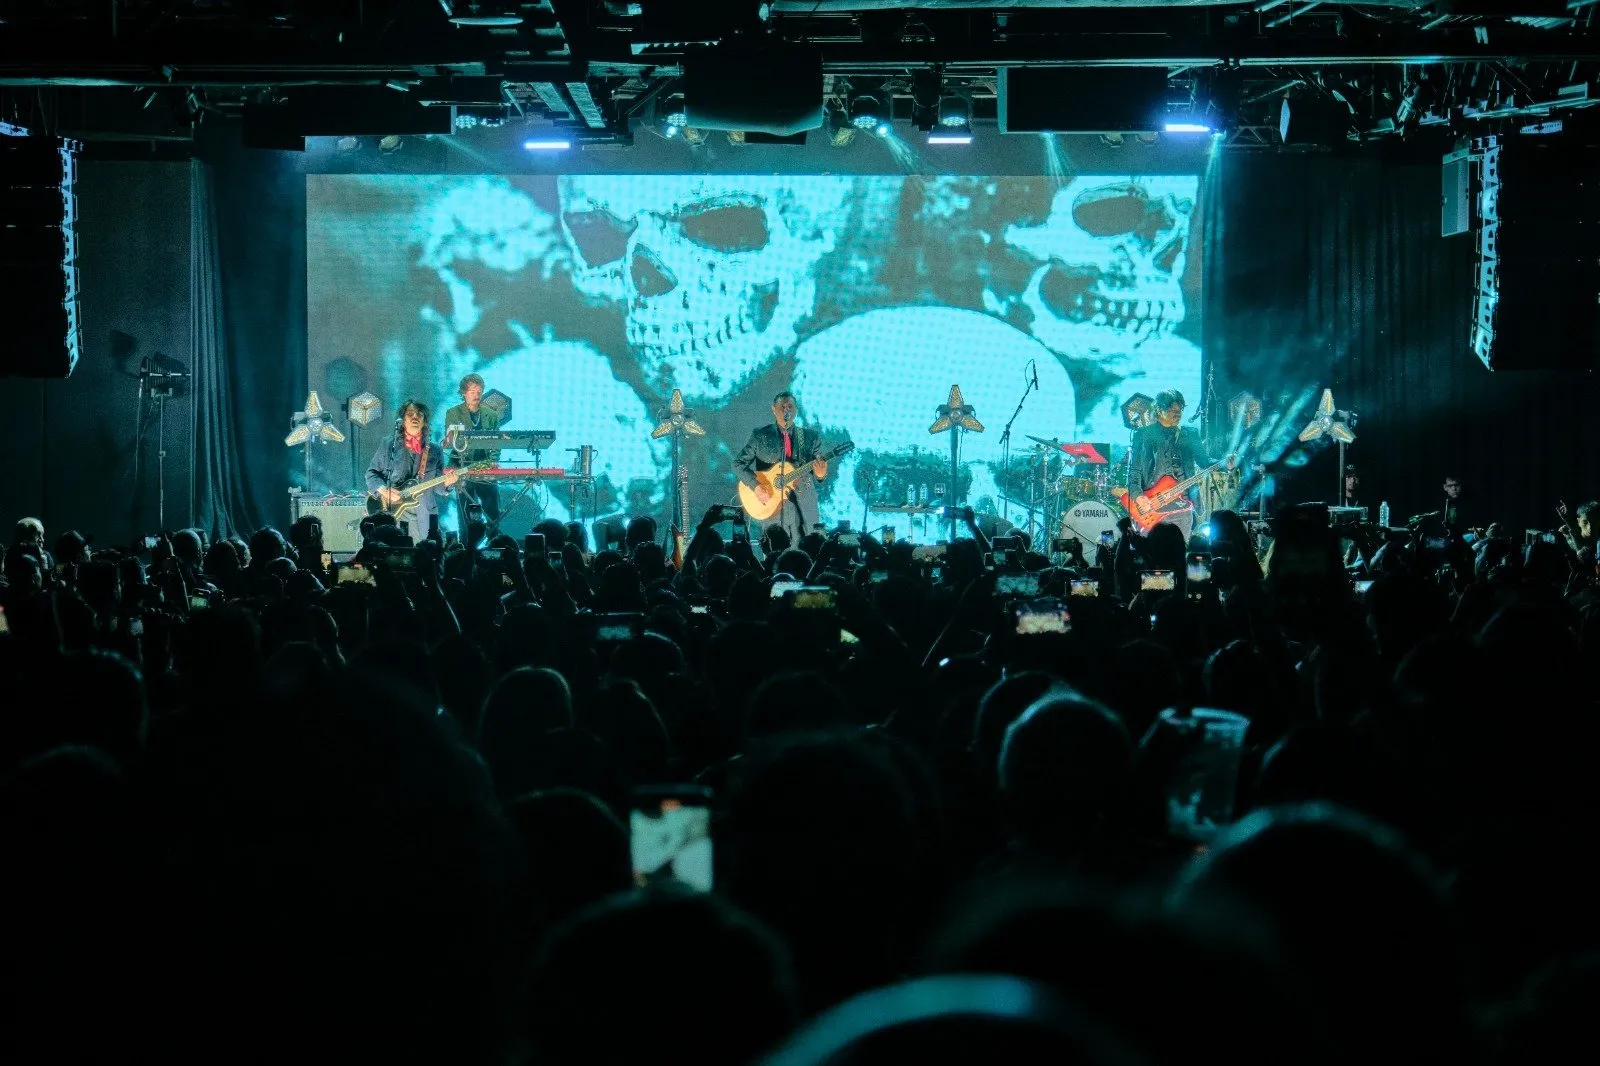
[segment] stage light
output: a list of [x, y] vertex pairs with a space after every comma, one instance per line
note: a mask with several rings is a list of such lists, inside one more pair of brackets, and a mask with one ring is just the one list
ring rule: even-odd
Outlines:
[[1137, 392], [1121, 405], [1121, 414], [1126, 429], [1135, 430], [1152, 424], [1155, 420], [1154, 398]]
[[381, 416], [381, 402], [379, 398], [370, 392], [364, 392], [350, 398], [347, 402], [348, 415], [352, 424], [359, 426], [365, 426], [370, 424]]
[[387, 154], [393, 153], [399, 150], [403, 145], [403, 138], [397, 135], [387, 135], [379, 139], [378, 145], [380, 152]]
[[876, 96], [864, 93], [855, 96], [850, 103], [849, 114], [852, 125], [861, 130], [868, 131], [875, 130], [882, 125], [887, 117], [887, 113]]
[[825, 118], [825, 123], [830, 143], [835, 148], [843, 148], [853, 142], [857, 132], [856, 128], [852, 125], [845, 109], [837, 106], [829, 106]]
[[1171, 134], [1196, 134], [1212, 132], [1211, 127], [1204, 123], [1191, 120], [1184, 120], [1180, 121], [1167, 121], [1164, 126], [1164, 132]]
[[874, 132], [881, 138], [888, 138], [892, 132], [892, 127], [886, 122], [877, 125]]
[[973, 140], [971, 132], [958, 132], [949, 131], [928, 133], [927, 140], [928, 145], [969, 145]]
[[938, 126], [949, 128], [964, 128], [970, 126], [971, 114], [971, 102], [962, 96], [947, 95], [940, 99], [938, 111]]
[[515, 12], [516, 4], [497, 2], [490, 0], [440, 0], [440, 4], [450, 21], [456, 25], [483, 28], [506, 28], [520, 26], [524, 19]]
[[570, 141], [553, 139], [531, 139], [523, 142], [523, 149], [530, 151], [562, 151], [570, 148]]
[[683, 95], [677, 94], [667, 100], [664, 110], [664, 122], [669, 127], [688, 127], [688, 117]]
[[338, 138], [335, 143], [336, 150], [340, 152], [347, 152], [352, 151], [359, 147], [359, 138], [352, 136], [344, 136]]

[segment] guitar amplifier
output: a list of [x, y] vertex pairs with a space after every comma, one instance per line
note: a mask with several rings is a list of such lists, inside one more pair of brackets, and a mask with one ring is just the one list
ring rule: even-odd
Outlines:
[[340, 496], [313, 496], [291, 491], [291, 512], [295, 520], [308, 515], [318, 518], [322, 525], [324, 550], [331, 553], [354, 553], [362, 547], [362, 541], [359, 524], [367, 516], [366, 495]]

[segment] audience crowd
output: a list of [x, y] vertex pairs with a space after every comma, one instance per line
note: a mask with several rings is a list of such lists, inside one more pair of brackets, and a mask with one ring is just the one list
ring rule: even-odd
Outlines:
[[[395, 525], [370, 519], [354, 560], [331, 559], [315, 518], [226, 540], [179, 530], [118, 551], [24, 519], [4, 557], [0, 820], [7, 884], [5, 1061], [407, 1062], [506, 1064], [995, 1061], [1178, 1065], [1213, 1052], [1240, 1063], [1543, 1063], [1579, 1053], [1585, 997], [1600, 995], [1600, 919], [1583, 872], [1600, 811], [1590, 761], [1600, 754], [1600, 584], [1588, 522], [1577, 539], [1331, 528], [1325, 507], [1286, 508], [1264, 533], [1221, 511], [1191, 544], [1171, 524], [1051, 556], [978, 529], [940, 549], [839, 534], [756, 543], [713, 508], [677, 565], [646, 518], [592, 553], [582, 527], [543, 523], [536, 538], [412, 545]], [[634, 789], [691, 784], [713, 795], [714, 890], [635, 876], [628, 834]]]

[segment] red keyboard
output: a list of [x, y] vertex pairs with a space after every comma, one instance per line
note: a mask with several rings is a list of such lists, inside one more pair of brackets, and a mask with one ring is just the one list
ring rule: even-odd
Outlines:
[[558, 467], [533, 468], [528, 467], [494, 467], [472, 471], [464, 474], [464, 479], [469, 481], [486, 480], [500, 481], [507, 480], [557, 480], [564, 479], [568, 473], [564, 468]]

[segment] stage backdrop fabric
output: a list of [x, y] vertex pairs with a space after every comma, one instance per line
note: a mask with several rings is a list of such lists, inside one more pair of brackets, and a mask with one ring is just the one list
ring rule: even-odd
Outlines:
[[[1488, 371], [1467, 346], [1475, 286], [1472, 237], [1441, 237], [1439, 164], [1301, 154], [1253, 155], [1221, 153], [1207, 177], [1205, 284], [1208, 357], [1216, 369], [1221, 404], [1244, 388], [1268, 400], [1267, 408], [1281, 410], [1325, 387], [1333, 390], [1337, 406], [1360, 416], [1347, 460], [1362, 472], [1365, 505], [1390, 499], [1394, 520], [1438, 508], [1446, 474], [1464, 479], [1467, 517], [1474, 525], [1503, 519], [1520, 539], [1521, 528], [1550, 528], [1558, 495], [1574, 505], [1600, 493], [1591, 419], [1600, 397], [1595, 375]], [[1278, 502], [1333, 501], [1337, 486], [1336, 449], [1324, 447], [1303, 467], [1280, 480]]]

